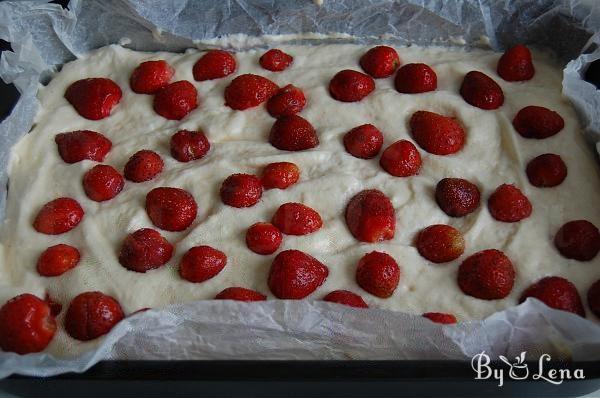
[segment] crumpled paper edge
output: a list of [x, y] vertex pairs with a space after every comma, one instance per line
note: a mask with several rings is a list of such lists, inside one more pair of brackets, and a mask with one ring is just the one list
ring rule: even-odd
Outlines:
[[[176, 305], [135, 315], [118, 324], [96, 349], [74, 360], [55, 358], [47, 354], [18, 355], [0, 352], [0, 378], [14, 373], [37, 376], [49, 376], [71, 371], [81, 373], [102, 359], [227, 359], [465, 359], [484, 350], [491, 354], [513, 356], [526, 349], [532, 356], [545, 352], [561, 358], [600, 360], [600, 326], [572, 314], [551, 309], [533, 298], [520, 305], [497, 313], [482, 321], [463, 322], [455, 326], [439, 326], [417, 316], [375, 309], [358, 310], [327, 303], [275, 301], [249, 304], [230, 302], [200, 302]], [[110, 7], [143, 28], [131, 37], [122, 36], [123, 43], [142, 50], [177, 49], [204, 45], [203, 40], [216, 36], [216, 29], [193, 32], [186, 38], [186, 32], [156, 26], [156, 15], [141, 12], [148, 9], [145, 1], [114, 0], [108, 4], [97, 1], [72, 0], [71, 11], [62, 10], [59, 6], [37, 2], [5, 2], [0, 4], [0, 21], [12, 21], [7, 24], [0, 23], [0, 37], [12, 43], [14, 52], [5, 52], [0, 62], [0, 77], [16, 85], [22, 96], [10, 116], [0, 124], [0, 134], [9, 137], [10, 147], [29, 129], [38, 105], [35, 95], [39, 82], [47, 79], [61, 62], [89, 49], [118, 41], [106, 34], [99, 37], [79, 36], [86, 22], [79, 19], [86, 7]], [[523, 31], [506, 33], [501, 27], [507, 19], [493, 3], [465, 1], [466, 7], [450, 5], [435, 1], [407, 1], [402, 5], [421, 7], [429, 19], [449, 24], [448, 32], [460, 32], [468, 7], [480, 6], [483, 21], [457, 41], [473, 45], [480, 34], [486, 33], [492, 47], [497, 49], [528, 37]], [[588, 63], [600, 57], [598, 50], [572, 60], [565, 70], [564, 92], [579, 110], [592, 139], [598, 140], [598, 115], [580, 93], [589, 93], [598, 101], [596, 92], [590, 93], [590, 85], [579, 78]], [[556, 13], [546, 12], [537, 18], [555, 21], [564, 11], [572, 20], [582, 13], [579, 2], [557, 1]], [[54, 34], [60, 42], [50, 57], [41, 55], [38, 46], [41, 36]], [[371, 40], [390, 39], [403, 43], [411, 39], [394, 29], [370, 36]], [[289, 28], [270, 23], [264, 30], [260, 26], [260, 13], [253, 22], [260, 28], [258, 34], [293, 33]], [[580, 27], [599, 26], [598, 7], [594, 7]], [[372, 326], [383, 322], [389, 334], [368, 334], [370, 321]], [[309, 11], [313, 22], [333, 3], [326, 2], [324, 8]], [[24, 14], [31, 13], [35, 18], [15, 22], [16, 10]], [[229, 8], [259, 1], [226, 1]], [[236, 330], [234, 344], [219, 339]], [[182, 345], [182, 339], [189, 336], [189, 330], [194, 330], [196, 338]], [[8, 154], [0, 150], [0, 164], [6, 166]], [[248, 328], [248, 305], [252, 305], [252, 328]], [[390, 6], [390, 1], [372, 1], [374, 6]], [[180, 7], [187, 1], [173, 1], [169, 6]], [[526, 6], [525, 1], [515, 1], [513, 7]], [[4, 196], [0, 200], [0, 213], [4, 208]], [[310, 19], [303, 24], [312, 27]], [[41, 29], [29, 31], [32, 25]], [[597, 42], [597, 34], [589, 42]]]

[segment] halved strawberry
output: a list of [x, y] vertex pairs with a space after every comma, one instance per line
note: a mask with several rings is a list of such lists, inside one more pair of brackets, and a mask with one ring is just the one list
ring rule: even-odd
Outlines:
[[295, 86], [289, 84], [279, 90], [267, 101], [267, 109], [270, 115], [276, 118], [283, 116], [289, 116], [300, 112], [306, 106], [306, 98], [302, 90]]
[[130, 85], [132, 90], [137, 93], [144, 94], [152, 94], [168, 85], [175, 72], [173, 68], [164, 60], [159, 60], [155, 61], [150, 61], [142, 62], [133, 72], [130, 78]]
[[385, 171], [394, 176], [401, 177], [407, 177], [418, 174], [422, 163], [421, 157], [417, 149], [412, 142], [405, 140], [399, 140], [392, 144], [384, 150], [380, 159], [380, 165]]
[[463, 147], [465, 140], [465, 133], [461, 125], [453, 118], [447, 117], [436, 113], [425, 111], [417, 111], [411, 116], [410, 123], [411, 134], [419, 146], [428, 152], [438, 155], [446, 155], [456, 153]]
[[59, 276], [73, 268], [76, 267], [80, 260], [80, 252], [75, 247], [64, 244], [58, 244], [48, 248], [42, 253], [38, 259], [36, 267], [37, 270], [40, 275], [48, 277]]
[[124, 314], [118, 301], [112, 297], [99, 292], [85, 292], [75, 297], [71, 302], [65, 316], [65, 328], [68, 334], [75, 339], [82, 341], [87, 341], [95, 339], [106, 334], [119, 322], [124, 318]]
[[361, 296], [357, 294], [347, 290], [335, 290], [326, 295], [323, 299], [323, 301], [331, 302], [346, 305], [351, 307], [362, 308], [368, 308], [368, 304], [365, 302]]
[[359, 241], [372, 243], [392, 239], [394, 236], [396, 221], [394, 208], [389, 198], [379, 190], [372, 189], [362, 191], [356, 194], [349, 202], [346, 208], [345, 215], [345, 219], [349, 229], [353, 236]]
[[33, 225], [37, 232], [52, 235], [56, 235], [68, 232], [76, 227], [80, 223], [84, 216], [84, 211], [80, 205], [76, 200], [69, 198], [59, 198], [45, 204], [38, 213], [34, 221]]
[[460, 265], [458, 272], [458, 284], [460, 288], [465, 294], [481, 299], [488, 300], [501, 299], [509, 295], [513, 288], [515, 277], [515, 271], [511, 261], [503, 252], [493, 249], [481, 251], [470, 256]]
[[256, 291], [240, 287], [230, 287], [225, 289], [216, 295], [214, 299], [221, 300], [231, 300], [249, 302], [259, 301], [263, 301], [267, 299], [266, 296]]
[[268, 279], [268, 284], [271, 291], [277, 298], [284, 299], [300, 299], [304, 298], [315, 291], [320, 286], [321, 286], [329, 274], [328, 268], [315, 258], [299, 250], [287, 250], [278, 254], [275, 258], [271, 266]]
[[521, 109], [517, 114], [513, 120], [513, 126], [518, 133], [525, 138], [540, 139], [544, 139], [552, 136], [561, 131], [564, 127], [564, 119], [556, 112], [544, 107], [536, 106], [528, 106]]
[[323, 224], [322, 220], [318, 212], [311, 208], [301, 203], [285, 203], [278, 208], [273, 217], [272, 222], [282, 233], [289, 235], [304, 235], [312, 233], [320, 229]]
[[526, 196], [522, 193], [520, 189], [513, 185], [507, 184], [502, 184], [491, 195], [488, 200], [488, 208], [491, 214], [496, 220], [504, 222], [517, 222], [529, 217], [532, 212], [532, 205]]
[[335, 75], [331, 80], [329, 86], [329, 92], [334, 99], [344, 102], [356, 102], [361, 100], [375, 90], [375, 82], [370, 76], [353, 70], [342, 70]]
[[271, 129], [269, 136], [269, 141], [276, 149], [291, 151], [299, 151], [314, 148], [319, 144], [319, 140], [315, 130], [309, 121], [297, 115], [291, 115], [289, 116], [282, 116], [276, 120]]
[[392, 48], [388, 46], [377, 46], [368, 50], [360, 59], [360, 66], [365, 72], [375, 78], [384, 78], [392, 75], [401, 63], [397, 52]]
[[572, 312], [585, 318], [585, 312], [580, 295], [575, 285], [563, 277], [555, 276], [549, 276], [541, 279], [528, 287], [522, 294], [519, 300], [519, 304], [523, 302], [529, 297], [536, 298], [552, 308], [564, 311]]
[[72, 83], [67, 89], [65, 93], [65, 97], [68, 101], [82, 117], [92, 120], [99, 120], [108, 117], [113, 109], [120, 101], [122, 97], [122, 92], [119, 86], [113, 81], [107, 78], [87, 78]]
[[146, 196], [146, 203], [145, 207], [148, 215], [154, 225], [164, 230], [171, 231], [182, 231], [188, 228], [193, 222], [197, 215], [197, 204], [192, 195], [183, 189], [170, 187], [158, 187], [150, 191]]
[[243, 110], [257, 106], [271, 98], [280, 89], [277, 85], [267, 78], [258, 75], [250, 74], [242, 74], [233, 79], [229, 85], [225, 89], [225, 105], [235, 110]]
[[476, 107], [486, 110], [493, 110], [499, 108], [504, 102], [504, 96], [501, 88], [493, 79], [481, 72], [477, 71], [471, 71], [466, 74], [460, 88], [460, 94], [466, 102]]
[[205, 53], [194, 65], [192, 70], [194, 79], [197, 81], [202, 81], [222, 78], [231, 74], [236, 71], [236, 61], [234, 55], [224, 50], [212, 50]]
[[394, 81], [396, 90], [401, 93], [412, 94], [433, 91], [437, 88], [437, 76], [434, 70], [428, 65], [420, 63], [415, 63], [402, 66], [398, 71]]
[[497, 72], [505, 81], [523, 81], [530, 80], [535, 75], [535, 70], [533, 65], [531, 53], [527, 47], [521, 44], [519, 44], [507, 50], [500, 58], [497, 65]]
[[288, 68], [292, 64], [293, 60], [292, 56], [278, 49], [271, 49], [262, 55], [259, 60], [260, 65], [265, 69], [276, 72], [282, 71]]
[[347, 132], [343, 137], [343, 141], [346, 151], [354, 157], [365, 159], [369, 159], [377, 156], [383, 144], [383, 135], [380, 130], [371, 124], [365, 124], [356, 127]]
[[380, 298], [387, 298], [391, 296], [397, 287], [400, 279], [400, 269], [397, 263], [389, 254], [381, 252], [374, 251], [364, 255], [360, 260], [356, 272], [356, 280], [359, 286], [368, 292]]
[[198, 94], [196, 89], [193, 84], [187, 81], [177, 81], [166, 86], [158, 91], [154, 98], [153, 107], [156, 112], [163, 117], [170, 120], [181, 120], [193, 110], [197, 108], [198, 104]]
[[91, 200], [99, 202], [107, 201], [117, 196], [123, 189], [125, 182], [123, 176], [115, 169], [111, 166], [107, 165], [97, 165], [84, 174], [83, 180], [83, 187], [86, 194]]
[[55, 141], [57, 145], [59, 154], [64, 161], [71, 164], [79, 162], [85, 159], [92, 160], [98, 162], [102, 162], [112, 147], [112, 142], [100, 133], [88, 130], [81, 130], [71, 132], [56, 134]]
[[180, 264], [179, 273], [182, 278], [190, 282], [199, 283], [211, 279], [221, 272], [227, 263], [227, 256], [221, 251], [208, 246], [197, 246], [192, 248], [183, 256]]

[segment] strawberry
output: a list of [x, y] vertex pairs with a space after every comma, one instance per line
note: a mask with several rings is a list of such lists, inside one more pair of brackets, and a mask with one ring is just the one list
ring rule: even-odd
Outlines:
[[243, 110], [257, 106], [266, 101], [276, 94], [279, 88], [274, 82], [262, 76], [251, 74], [242, 74], [233, 79], [229, 85], [225, 89], [224, 97], [226, 105], [235, 110]]
[[481, 299], [488, 300], [501, 299], [509, 295], [513, 287], [515, 276], [515, 271], [511, 261], [505, 254], [498, 250], [493, 249], [489, 249], [475, 253], [463, 261], [458, 270], [458, 284], [461, 290], [467, 295]]
[[239, 208], [246, 207], [252, 207], [259, 201], [262, 196], [263, 189], [262, 184], [259, 178], [253, 175], [247, 174], [233, 174], [225, 179], [220, 188], [220, 196], [223, 203], [230, 206]]
[[318, 212], [311, 208], [300, 203], [285, 203], [278, 208], [272, 219], [272, 224], [285, 234], [290, 235], [304, 235], [312, 233], [320, 229], [323, 224], [322, 220]]
[[451, 226], [438, 224], [430, 226], [424, 229], [418, 234], [416, 246], [421, 256], [435, 263], [443, 263], [455, 260], [463, 254], [465, 247], [465, 241], [461, 233]]
[[230, 287], [225, 289], [216, 295], [214, 299], [221, 300], [231, 300], [248, 302], [259, 301], [264, 301], [268, 298], [266, 296], [258, 292], [248, 289], [240, 287]]
[[380, 130], [371, 124], [365, 124], [356, 127], [347, 132], [343, 137], [343, 141], [346, 151], [353, 156], [362, 159], [369, 159], [377, 156], [383, 144], [383, 135]]
[[164, 266], [171, 258], [174, 250], [172, 245], [157, 231], [148, 228], [144, 228], [136, 231], [126, 237], [119, 253], [119, 262], [126, 268], [132, 271], [144, 273], [149, 270]]
[[534, 76], [535, 70], [533, 65], [531, 53], [528, 48], [521, 44], [519, 44], [507, 50], [500, 58], [497, 65], [497, 72], [505, 81], [524, 81], [529, 80]]
[[282, 116], [276, 120], [271, 129], [269, 137], [269, 141], [276, 149], [291, 151], [299, 151], [313, 148], [319, 145], [319, 140], [314, 128], [309, 121], [297, 115], [291, 115], [289, 116]]
[[120, 101], [122, 97], [122, 92], [119, 86], [112, 80], [105, 78], [87, 78], [72, 83], [67, 89], [65, 93], [65, 97], [68, 101], [82, 117], [92, 120], [99, 120], [108, 117], [113, 109]]
[[202, 130], [198, 131], [180, 130], [171, 137], [170, 148], [171, 155], [177, 160], [181, 162], [187, 162], [200, 159], [206, 155], [210, 149], [210, 143]]
[[331, 302], [340, 304], [352, 307], [361, 308], [368, 308], [368, 304], [364, 301], [362, 297], [350, 291], [346, 290], [335, 290], [326, 295], [323, 299], [323, 301]]
[[59, 245], [52, 246], [48, 248], [42, 253], [38, 259], [36, 267], [39, 274], [46, 277], [59, 276], [73, 268], [80, 262], [80, 253], [76, 248], [65, 244], [57, 244]]
[[149, 150], [140, 150], [130, 157], [124, 168], [124, 175], [127, 180], [134, 182], [145, 182], [153, 179], [163, 171], [164, 163], [160, 155], [153, 151]]
[[544, 107], [536, 106], [528, 106], [521, 109], [517, 114], [513, 120], [513, 126], [518, 133], [525, 138], [544, 139], [552, 136], [561, 131], [564, 127], [564, 119], [556, 112]]
[[499, 108], [504, 102], [504, 97], [502, 89], [493, 79], [481, 72], [477, 71], [471, 71], [466, 74], [460, 88], [460, 93], [464, 100], [471, 105], [486, 110], [493, 110]]
[[564, 257], [581, 261], [590, 261], [597, 255], [600, 250], [600, 233], [597, 227], [587, 220], [576, 220], [565, 223], [557, 232], [554, 239], [554, 245]]
[[39, 352], [45, 349], [54, 337], [57, 327], [55, 319], [52, 315], [49, 305], [44, 301], [33, 295], [25, 293], [15, 297], [4, 304], [0, 309], [0, 347], [3, 351], [12, 352], [23, 355], [25, 354]]
[[531, 184], [537, 187], [554, 187], [561, 184], [567, 176], [567, 168], [563, 160], [559, 155], [547, 153], [536, 157], [527, 164], [526, 171], [527, 176]]
[[227, 263], [227, 256], [222, 252], [209, 246], [197, 246], [188, 250], [182, 258], [180, 265], [179, 272], [180, 276], [184, 279], [191, 282], [198, 283], [203, 282], [214, 277], [221, 272]]
[[196, 89], [193, 84], [187, 81], [178, 81], [168, 85], [156, 92], [154, 99], [153, 106], [156, 113], [169, 120], [181, 120], [188, 114], [198, 106], [198, 94]]
[[464, 179], [456, 178], [444, 178], [437, 183], [435, 191], [435, 195], [436, 201], [442, 210], [448, 215], [452, 217], [462, 217], [473, 212], [478, 208], [480, 201], [480, 191], [476, 185]]
[[360, 59], [360, 66], [365, 72], [375, 78], [383, 78], [391, 76], [393, 74], [400, 64], [400, 60], [396, 51], [392, 48], [388, 46], [377, 46], [368, 50]]
[[410, 120], [410, 127], [412, 136], [422, 149], [430, 153], [438, 155], [446, 155], [454, 153], [458, 151], [463, 147], [465, 140], [465, 133], [461, 125], [455, 119], [431, 112], [423, 111], [417, 111], [412, 116]]
[[393, 239], [394, 235], [396, 222], [394, 208], [389, 198], [379, 190], [372, 189], [370, 190], [364, 190], [356, 194], [349, 202], [345, 211], [345, 219], [349, 229], [353, 236], [360, 241], [370, 243]]
[[306, 98], [302, 90], [295, 86], [289, 84], [278, 90], [267, 102], [267, 110], [271, 116], [277, 118], [281, 116], [289, 116], [300, 112], [306, 106]]
[[252, 251], [258, 254], [265, 255], [272, 254], [278, 249], [282, 242], [282, 235], [279, 229], [276, 228], [272, 223], [260, 222], [252, 225], [247, 231], [245, 239], [247, 247]]
[[491, 214], [496, 220], [504, 222], [517, 222], [529, 217], [532, 212], [532, 206], [529, 200], [521, 191], [521, 190], [513, 185], [506, 184], [502, 184], [491, 195], [488, 200], [488, 208]]
[[434, 312], [427, 312], [429, 313], [424, 313], [422, 316], [432, 321], [433, 322], [441, 324], [453, 324], [457, 323], [457, 319], [456, 318], [453, 314]]
[[397, 287], [400, 279], [400, 269], [397, 263], [389, 254], [381, 252], [373, 251], [363, 256], [359, 262], [356, 271], [356, 280], [359, 286], [369, 293], [381, 298], [387, 298], [391, 296]]
[[124, 318], [124, 314], [118, 301], [112, 297], [99, 292], [95, 291], [81, 293], [72, 300], [65, 316], [65, 328], [68, 334], [75, 339], [82, 341], [87, 341], [95, 339], [106, 334], [120, 321]]
[[329, 86], [329, 92], [334, 99], [344, 102], [356, 102], [361, 100], [375, 90], [375, 82], [370, 76], [353, 70], [342, 70], [335, 75], [331, 80]]
[[59, 198], [45, 204], [38, 213], [34, 221], [33, 226], [38, 232], [50, 235], [57, 235], [65, 233], [75, 228], [80, 223], [84, 216], [84, 211], [76, 200], [69, 198]]
[[192, 70], [194, 79], [197, 81], [203, 81], [217, 79], [225, 77], [235, 72], [237, 66], [235, 58], [232, 53], [222, 50], [212, 50], [205, 53], [194, 65]]
[[124, 179], [117, 170], [115, 170], [112, 166], [104, 165], [96, 165], [93, 168], [86, 172], [83, 178], [83, 187], [86, 194], [91, 200], [99, 202], [110, 200], [119, 194], [122, 190], [124, 186]]
[[112, 147], [112, 142], [101, 134], [90, 130], [80, 130], [71, 132], [57, 134], [55, 138], [59, 154], [66, 163], [72, 164], [86, 159], [98, 162], [102, 162]]
[[412, 94], [428, 92], [436, 90], [437, 86], [437, 76], [434, 70], [428, 65], [421, 63], [414, 63], [402, 66], [398, 71], [394, 82], [396, 90], [401, 93]]
[[385, 171], [394, 176], [401, 177], [406, 177], [418, 174], [422, 163], [421, 157], [417, 149], [412, 142], [405, 140], [399, 140], [387, 147], [384, 151], [380, 159], [380, 165]]
[[188, 192], [180, 188], [164, 187], [153, 188], [147, 195], [145, 207], [148, 215], [155, 226], [164, 230], [171, 231], [184, 231], [191, 225], [196, 218], [197, 214], [197, 204], [192, 195]]
[[270, 71], [277, 72], [282, 71], [288, 68], [293, 62], [293, 57], [290, 55], [278, 49], [271, 49], [266, 52], [260, 57], [259, 62], [261, 66], [265, 69]]
[[140, 94], [152, 94], [168, 85], [171, 79], [174, 75], [175, 71], [165, 60], [158, 60], [156, 61], [150, 61], [142, 62], [139, 66], [134, 69], [130, 78], [130, 86], [133, 91]]
[[53, 299], [48, 293], [46, 293], [44, 298], [44, 302], [50, 307], [50, 311], [51, 315], [55, 317], [59, 315], [61, 313], [62, 309], [62, 304], [61, 304]]
[[600, 318], [600, 279], [591, 285], [588, 291], [587, 298], [590, 309], [596, 316]]
[[558, 276], [549, 276], [541, 279], [527, 288], [522, 294], [518, 303], [524, 302], [529, 297], [536, 298], [552, 308], [564, 311], [572, 312], [585, 318], [585, 311], [579, 294], [575, 285], [566, 279]]
[[277, 298], [284, 299], [300, 299], [304, 298], [315, 291], [319, 286], [323, 284], [329, 273], [328, 268], [323, 264], [313, 257], [299, 250], [287, 250], [279, 253], [275, 258], [271, 266], [268, 278], [268, 285], [271, 291]]
[[271, 189], [276, 188], [281, 189], [285, 189], [294, 184], [299, 180], [300, 174], [300, 170], [296, 164], [288, 162], [269, 163], [262, 171], [261, 180], [265, 189]]

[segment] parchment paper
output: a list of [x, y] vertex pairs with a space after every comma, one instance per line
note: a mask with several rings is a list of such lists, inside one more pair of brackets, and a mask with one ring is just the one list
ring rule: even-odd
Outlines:
[[[4, 52], [0, 61], [0, 78], [15, 84], [21, 93], [21, 98], [11, 114], [0, 126], [0, 215], [3, 219], [8, 154], [13, 144], [30, 129], [38, 104], [35, 96], [40, 83], [46, 82], [62, 64], [91, 49], [118, 42], [134, 49], [179, 51], [189, 47], [211, 46], [210, 40], [225, 35], [245, 34], [253, 36], [287, 34], [292, 41], [310, 42], [321, 39], [307, 32], [334, 36], [337, 41], [379, 42], [479, 46], [488, 44], [497, 51], [519, 42], [550, 48], [566, 66], [563, 89], [578, 109], [591, 144], [600, 142], [600, 91], [580, 79], [590, 61], [600, 58], [600, 8], [589, 1], [476, 1], [410, 0], [402, 2], [379, 0], [328, 0], [320, 7], [309, 1], [230, 0], [226, 1], [72, 0], [68, 11], [57, 5], [30, 1], [0, 2], [0, 38], [11, 42], [14, 52]], [[463, 322], [455, 326], [440, 326], [417, 316], [375, 309], [356, 309], [318, 301], [272, 301], [256, 304], [233, 302], [207, 301], [169, 307], [137, 314], [119, 323], [94, 351], [72, 360], [57, 359], [44, 354], [19, 355], [0, 352], [0, 378], [14, 373], [45, 376], [71, 371], [82, 372], [101, 359], [467, 359], [484, 350], [493, 357], [502, 354], [511, 358], [526, 350], [528, 360], [547, 352], [555, 359], [600, 360], [600, 325], [572, 314], [550, 309], [537, 300], [530, 299], [519, 306], [497, 313], [482, 321]], [[233, 39], [228, 42], [233, 48], [241, 42]]]

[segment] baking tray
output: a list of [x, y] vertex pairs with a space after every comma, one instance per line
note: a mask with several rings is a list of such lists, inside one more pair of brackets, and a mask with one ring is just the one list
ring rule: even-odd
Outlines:
[[[369, 397], [376, 391], [376, 396], [473, 397], [575, 397], [596, 392], [600, 395], [600, 362], [549, 362], [545, 364], [547, 369], [582, 369], [586, 380], [566, 381], [558, 386], [542, 380], [505, 380], [503, 387], [498, 387], [498, 380], [475, 380], [475, 374], [469, 361], [410, 361], [101, 361], [83, 374], [69, 373], [49, 378], [40, 378], [16, 376], [0, 381], [0, 398], [3, 391], [21, 397], [59, 396], [63, 397], [80, 396], [105, 398], [110, 395], [136, 397], [141, 393], [146, 397], [170, 397], [197, 394], [225, 397], [241, 394], [245, 397], [259, 396], [311, 397], [318, 396]], [[7, 116], [18, 99], [19, 95], [13, 84], [7, 85], [0, 81], [0, 120]], [[10, 50], [10, 44], [0, 40], [0, 51]], [[491, 368], [509, 370], [501, 363], [492, 363]], [[538, 369], [538, 362], [528, 362], [529, 369]]]

